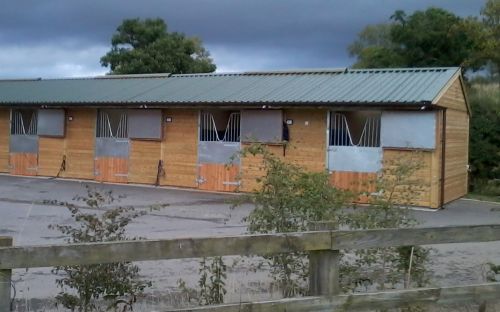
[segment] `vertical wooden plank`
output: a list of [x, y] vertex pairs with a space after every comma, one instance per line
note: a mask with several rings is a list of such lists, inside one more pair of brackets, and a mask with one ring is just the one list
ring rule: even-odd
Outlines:
[[9, 148], [10, 126], [10, 110], [6, 109], [0, 109], [0, 172], [5, 173], [9, 172]]
[[[0, 270], [0, 311], [11, 311], [11, 282], [12, 270], [8, 269]], [[0, 236], [0, 247], [7, 247], [12, 246], [13, 242], [12, 237]]]
[[[311, 296], [328, 296], [340, 294], [339, 270], [340, 271], [340, 250], [321, 250], [317, 251], [309, 252], [309, 291]], [[336, 230], [336, 224], [329, 222], [316, 222], [308, 225], [309, 229], [313, 231], [328, 230]]]

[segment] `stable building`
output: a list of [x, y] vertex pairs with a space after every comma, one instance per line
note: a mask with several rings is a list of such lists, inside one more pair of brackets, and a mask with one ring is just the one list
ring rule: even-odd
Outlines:
[[470, 111], [465, 94], [460, 68], [401, 68], [397, 69], [320, 69], [314, 70], [176, 75], [164, 74], [111, 76], [68, 79], [0, 80], [0, 172], [13, 175], [40, 176], [95, 180], [103, 182], [152, 184], [192, 188], [213, 191], [250, 191], [256, 187], [255, 178], [263, 174], [259, 169], [259, 159], [254, 157], [233, 157], [245, 146], [254, 142], [263, 143], [285, 160], [315, 171], [329, 170], [333, 184], [339, 187], [361, 190], [363, 183], [374, 179], [389, 159], [398, 159], [417, 150], [422, 166], [417, 173], [423, 184], [412, 204], [435, 208], [467, 194], [468, 140]]

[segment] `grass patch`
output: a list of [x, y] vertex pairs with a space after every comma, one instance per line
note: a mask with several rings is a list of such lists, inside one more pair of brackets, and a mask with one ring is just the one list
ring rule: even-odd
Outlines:
[[471, 199], [479, 200], [484, 201], [496, 202], [500, 203], [500, 196], [492, 195], [488, 195], [480, 194], [472, 192], [473, 193], [469, 193], [464, 197]]

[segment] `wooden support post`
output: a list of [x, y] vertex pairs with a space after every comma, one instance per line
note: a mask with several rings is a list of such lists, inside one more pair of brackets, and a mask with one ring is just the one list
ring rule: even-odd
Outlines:
[[[12, 270], [8, 269], [3, 269], [5, 270], [0, 270], [0, 312], [6, 312], [11, 311], [11, 280]], [[12, 246], [13, 241], [12, 237], [0, 236], [0, 247], [7, 247]]]
[[[340, 294], [339, 273], [340, 252], [337, 250], [320, 250], [318, 251], [311, 251], [309, 254], [309, 291], [311, 296], [328, 296]], [[309, 225], [309, 229], [313, 231], [334, 230], [337, 226], [331, 222], [317, 222]]]

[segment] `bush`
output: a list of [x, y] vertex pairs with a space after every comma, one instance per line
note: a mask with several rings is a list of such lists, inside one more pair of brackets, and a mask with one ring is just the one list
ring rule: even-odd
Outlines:
[[[265, 175], [259, 181], [261, 188], [253, 193], [242, 197], [241, 201], [254, 203], [255, 208], [245, 220], [248, 224], [248, 232], [253, 233], [282, 233], [308, 230], [310, 224], [319, 221], [327, 221], [337, 227], [353, 229], [397, 228], [414, 226], [416, 222], [409, 216], [408, 209], [401, 209], [398, 205], [412, 201], [414, 192], [420, 188], [420, 182], [414, 179], [413, 175], [420, 167], [418, 155], [412, 155], [407, 159], [400, 159], [395, 163], [384, 166], [386, 170], [379, 175], [375, 183], [377, 187], [376, 195], [368, 194], [371, 199], [369, 207], [345, 209], [353, 198], [360, 195], [337, 189], [330, 184], [327, 172], [313, 173], [295, 165], [286, 163], [271, 153], [262, 145], [252, 145], [242, 151], [243, 157], [250, 155], [258, 155], [262, 157]], [[341, 269], [341, 286], [346, 290], [352, 290], [361, 285], [374, 285], [380, 289], [384, 289], [387, 283], [409, 285], [410, 279], [420, 286], [425, 283], [425, 266], [428, 254], [428, 250], [418, 247], [408, 246], [399, 248], [385, 248], [359, 251], [351, 254], [347, 260], [344, 251]], [[306, 293], [308, 273], [308, 261], [306, 253], [287, 253], [265, 257], [265, 262], [270, 268], [270, 275], [278, 285], [284, 297], [289, 297]], [[408, 272], [410, 258], [413, 266], [412, 272]]]
[[[58, 278], [56, 282], [61, 291], [56, 298], [57, 302], [72, 311], [98, 311], [102, 310], [99, 300], [103, 301], [106, 310], [114, 309], [124, 311], [131, 310], [137, 296], [142, 293], [145, 288], [152, 284], [139, 279], [139, 268], [128, 261], [127, 262], [113, 263], [73, 266], [58, 266], [52, 271], [57, 274], [62, 274], [63, 278]], [[137, 211], [132, 207], [120, 207], [107, 209], [103, 206], [113, 203], [121, 197], [115, 198], [111, 191], [101, 192], [86, 185], [86, 196], [75, 196], [74, 200], [85, 203], [84, 208], [70, 203], [63, 203], [71, 213], [71, 217], [77, 223], [68, 225], [53, 224], [48, 227], [57, 230], [67, 236], [66, 243], [104, 242], [129, 240], [134, 239], [126, 236], [125, 229], [132, 220], [145, 214], [145, 211]], [[82, 210], [89, 209], [97, 210], [97, 213], [87, 213]]]

